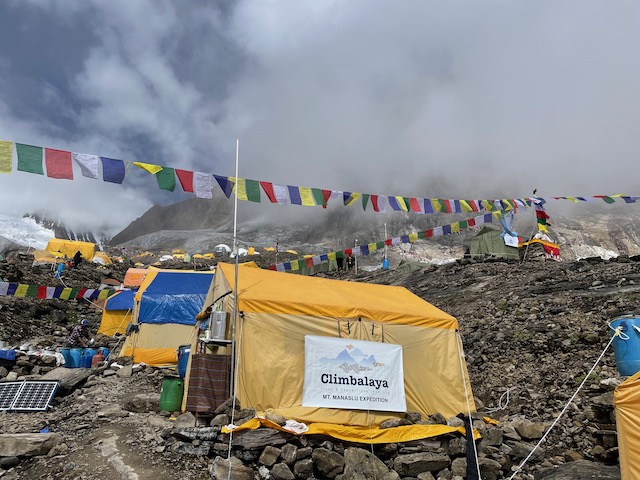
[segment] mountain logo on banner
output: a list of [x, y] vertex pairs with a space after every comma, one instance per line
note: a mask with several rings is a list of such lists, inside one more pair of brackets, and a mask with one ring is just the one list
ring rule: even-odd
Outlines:
[[351, 372], [355, 373], [359, 373], [372, 370], [375, 368], [383, 366], [385, 364], [377, 362], [373, 354], [369, 354], [363, 353], [360, 349], [355, 348], [351, 345], [347, 345], [336, 357], [323, 357], [319, 360], [321, 364], [336, 367], [347, 373]]

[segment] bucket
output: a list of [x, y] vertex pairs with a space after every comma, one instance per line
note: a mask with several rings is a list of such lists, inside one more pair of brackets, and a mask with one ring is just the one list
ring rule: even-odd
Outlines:
[[81, 360], [83, 349], [81, 348], [71, 348], [70, 351], [70, 357], [69, 368], [79, 368], [81, 364]]
[[64, 367], [69, 368], [73, 368], [72, 363], [72, 359], [70, 353], [70, 348], [61, 348], [60, 351], [64, 359]]
[[226, 326], [227, 312], [220, 311], [218, 312], [212, 312], [210, 321], [211, 339], [226, 339]]
[[389, 260], [387, 259], [383, 259], [382, 265], [382, 269], [385, 270], [389, 269]]
[[159, 403], [159, 407], [161, 411], [167, 411], [172, 412], [180, 410], [181, 408], [184, 390], [183, 380], [178, 377], [165, 377], [162, 383], [160, 400]]
[[611, 331], [611, 336], [615, 335], [615, 331], [619, 326], [621, 334], [613, 338], [616, 366], [619, 374], [623, 376], [629, 376], [633, 375], [640, 370], [640, 315], [632, 314], [619, 317], [610, 323]]
[[85, 348], [82, 354], [82, 356], [80, 362], [80, 367], [83, 368], [90, 368], [92, 363], [92, 359], [93, 357], [97, 352], [97, 350], [92, 348]]
[[183, 345], [178, 348], [178, 354], [177, 352], [178, 360], [178, 372], [181, 378], [185, 378], [191, 345]]
[[100, 347], [99, 349], [98, 347], [98, 353], [100, 353], [104, 356], [104, 360], [108, 359], [108, 358], [110, 351], [108, 348], [104, 347]]

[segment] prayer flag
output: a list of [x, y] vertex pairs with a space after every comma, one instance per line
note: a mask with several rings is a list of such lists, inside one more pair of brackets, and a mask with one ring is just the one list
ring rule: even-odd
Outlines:
[[161, 171], [163, 167], [157, 165], [139, 162], [133, 162], [134, 165], [146, 171], [151, 174], [156, 174]]
[[385, 201], [386, 197], [382, 195], [371, 195], [370, 197], [371, 203], [375, 212], [385, 213], [386, 209], [386, 206]]
[[452, 231], [451, 225], [443, 225], [442, 228], [443, 235], [449, 235], [453, 232]]
[[412, 233], [408, 235], [408, 238], [410, 243], [414, 242], [418, 240], [418, 234], [416, 233]]
[[302, 200], [300, 196], [300, 192], [298, 187], [296, 186], [287, 186], [288, 191], [291, 204], [296, 205], [302, 205]]
[[100, 157], [102, 162], [103, 174], [103, 181], [113, 183], [122, 184], [125, 177], [125, 166], [123, 161], [121, 160], [104, 157]]
[[77, 163], [81, 170], [82, 175], [87, 178], [98, 179], [99, 159], [97, 155], [78, 153], [74, 152], [72, 155], [73, 160]]
[[411, 211], [419, 213], [423, 213], [423, 211], [417, 198], [412, 198], [409, 199], [409, 202]]
[[212, 178], [211, 174], [199, 172], [194, 172], [194, 185], [195, 193], [197, 198], [213, 198], [212, 189]]
[[194, 173], [191, 171], [179, 169], [175, 169], [175, 173], [180, 183], [181, 187], [184, 192], [193, 193], [194, 189], [193, 183]]
[[316, 206], [311, 188], [307, 187], [299, 187], [300, 196], [301, 200], [301, 204], [304, 206]]
[[232, 192], [234, 187], [233, 183], [229, 181], [229, 177], [222, 176], [216, 175], [215, 174], [213, 175], [220, 187], [223, 191], [227, 198], [230, 198]]
[[362, 202], [363, 210], [367, 211], [366, 210], [367, 206], [369, 202], [370, 196], [370, 194], [362, 194]]
[[12, 161], [13, 143], [9, 141], [0, 141], [0, 173], [11, 173], [12, 169]]
[[615, 202], [615, 201], [612, 197], [603, 195], [595, 195], [594, 198], [599, 198], [601, 199], [608, 204], [616, 203]]
[[[324, 208], [328, 207], [327, 206], [326, 198], [324, 197], [323, 190], [316, 188], [312, 188], [311, 190], [315, 204], [320, 205]], [[330, 191], [326, 190], [326, 191], [330, 196]]]
[[274, 190], [273, 185], [271, 182], [259, 181], [260, 185], [271, 203], [278, 203], [278, 200], [276, 198]]
[[427, 213], [434, 213], [433, 205], [432, 204], [431, 199], [426, 198], [424, 199], [423, 200], [423, 204], [424, 212]]
[[353, 204], [361, 195], [360, 193], [347, 192], [343, 192], [343, 200], [344, 206], [349, 206]]
[[47, 176], [51, 178], [66, 179], [73, 180], [73, 169], [72, 165], [71, 152], [47, 148], [45, 150], [45, 160], [47, 172]]
[[16, 143], [16, 150], [18, 158], [17, 170], [35, 174], [44, 175], [42, 160], [42, 147], [28, 145]]
[[175, 170], [169, 167], [165, 167], [155, 173], [157, 183], [159, 188], [165, 190], [174, 191], [176, 187]]

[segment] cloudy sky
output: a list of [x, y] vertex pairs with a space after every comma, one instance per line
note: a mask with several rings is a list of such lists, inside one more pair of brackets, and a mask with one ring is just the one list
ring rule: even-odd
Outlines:
[[[378, 194], [449, 198], [496, 198], [529, 196], [535, 187], [541, 196], [583, 196], [620, 193], [640, 195], [638, 180], [640, 89], [640, 3], [632, 1], [405, 1], [193, 0], [5, 0], [0, 3], [0, 139], [127, 160], [233, 176], [236, 138], [240, 141], [240, 177], [285, 184]], [[154, 204], [170, 204], [186, 198], [184, 193], [160, 191], [149, 173], [129, 170], [123, 186], [83, 178], [76, 169], [74, 181], [56, 180], [14, 170], [12, 174], [0, 176], [0, 213], [20, 215], [35, 210], [56, 212], [66, 221], [121, 229]], [[262, 206], [283, 216], [304, 207]]]

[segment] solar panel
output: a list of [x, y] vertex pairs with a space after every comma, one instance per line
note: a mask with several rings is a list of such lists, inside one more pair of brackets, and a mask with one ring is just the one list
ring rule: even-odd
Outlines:
[[9, 410], [17, 394], [22, 387], [24, 382], [4, 382], [0, 384], [0, 410]]
[[30, 411], [41, 410], [47, 410], [58, 386], [58, 381], [25, 381], [22, 388], [16, 396], [14, 402], [11, 407], [12, 410]]
[[0, 410], [8, 410], [31, 411], [47, 410], [58, 386], [58, 381], [24, 381], [22, 382], [10, 382], [0, 383]]

